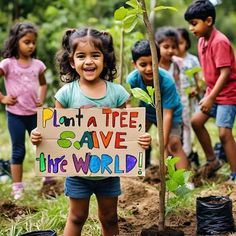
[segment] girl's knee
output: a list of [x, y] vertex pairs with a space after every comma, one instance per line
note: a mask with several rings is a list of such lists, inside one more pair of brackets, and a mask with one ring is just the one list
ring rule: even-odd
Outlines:
[[100, 222], [101, 220], [102, 225], [109, 226], [113, 226], [118, 224], [118, 218], [117, 213], [115, 214], [108, 214], [104, 215], [100, 214], [99, 216]]
[[89, 214], [85, 215], [87, 214], [70, 214], [68, 218], [68, 220], [70, 220], [72, 224], [81, 226], [84, 225], [85, 221], [86, 222], [88, 215]]

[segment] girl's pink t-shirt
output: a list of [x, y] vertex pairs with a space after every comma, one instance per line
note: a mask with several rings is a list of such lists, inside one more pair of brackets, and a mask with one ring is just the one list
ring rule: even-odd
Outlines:
[[217, 97], [215, 102], [218, 104], [236, 104], [236, 63], [233, 50], [229, 40], [226, 36], [214, 28], [208, 41], [207, 46], [205, 46], [205, 40], [203, 37], [199, 39], [198, 46], [198, 53], [205, 81], [207, 86], [206, 97], [211, 91], [215, 85], [220, 75], [220, 68], [225, 67], [231, 67], [231, 72], [227, 82], [220, 93]]
[[0, 67], [4, 72], [5, 77], [5, 81], [6, 94], [8, 95], [17, 96], [17, 101], [15, 105], [11, 106], [10, 105], [6, 106], [6, 110], [14, 114], [19, 115], [31, 115], [36, 114], [36, 102], [38, 101], [39, 85], [39, 75], [43, 73], [46, 69], [45, 65], [42, 61], [33, 58], [29, 65], [23, 65], [19, 64], [15, 57], [11, 57], [13, 58], [9, 58], [3, 59], [0, 63]]

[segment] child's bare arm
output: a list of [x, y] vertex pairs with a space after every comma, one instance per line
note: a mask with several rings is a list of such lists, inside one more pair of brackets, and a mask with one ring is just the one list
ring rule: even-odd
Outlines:
[[229, 78], [230, 74], [230, 67], [224, 67], [220, 68], [220, 75], [217, 81], [209, 95], [198, 104], [200, 104], [200, 108], [202, 112], [209, 112], [209, 111], [214, 103], [216, 98], [218, 95], [222, 90], [225, 85], [225, 84]]

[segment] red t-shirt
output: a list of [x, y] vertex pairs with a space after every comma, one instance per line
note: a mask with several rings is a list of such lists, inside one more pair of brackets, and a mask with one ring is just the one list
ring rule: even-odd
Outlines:
[[225, 67], [231, 67], [231, 72], [229, 78], [222, 90], [216, 98], [215, 103], [222, 104], [236, 104], [236, 63], [234, 55], [233, 49], [229, 40], [226, 36], [214, 28], [209, 39], [207, 46], [205, 46], [205, 38], [201, 37], [198, 42], [198, 52], [199, 58], [203, 72], [204, 77], [207, 87], [206, 96], [210, 93], [214, 86], [220, 74], [220, 68]]

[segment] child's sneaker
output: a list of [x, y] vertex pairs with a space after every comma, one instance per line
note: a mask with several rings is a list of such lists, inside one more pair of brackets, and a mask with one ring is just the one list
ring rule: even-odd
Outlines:
[[193, 152], [193, 151], [189, 154], [188, 159], [191, 163], [193, 162], [197, 168], [198, 167], [200, 166], [199, 157], [197, 152]]
[[225, 182], [230, 185], [235, 185], [236, 187], [236, 173], [231, 173], [228, 180]]
[[13, 183], [12, 187], [12, 191], [11, 195], [13, 196], [14, 200], [18, 200], [18, 199], [22, 198], [24, 189], [24, 186], [22, 182], [16, 182], [18, 183]]
[[207, 179], [213, 177], [218, 170], [222, 167], [224, 163], [220, 160], [216, 158], [212, 160], [208, 160], [198, 171], [198, 172], [201, 176], [203, 179]]

